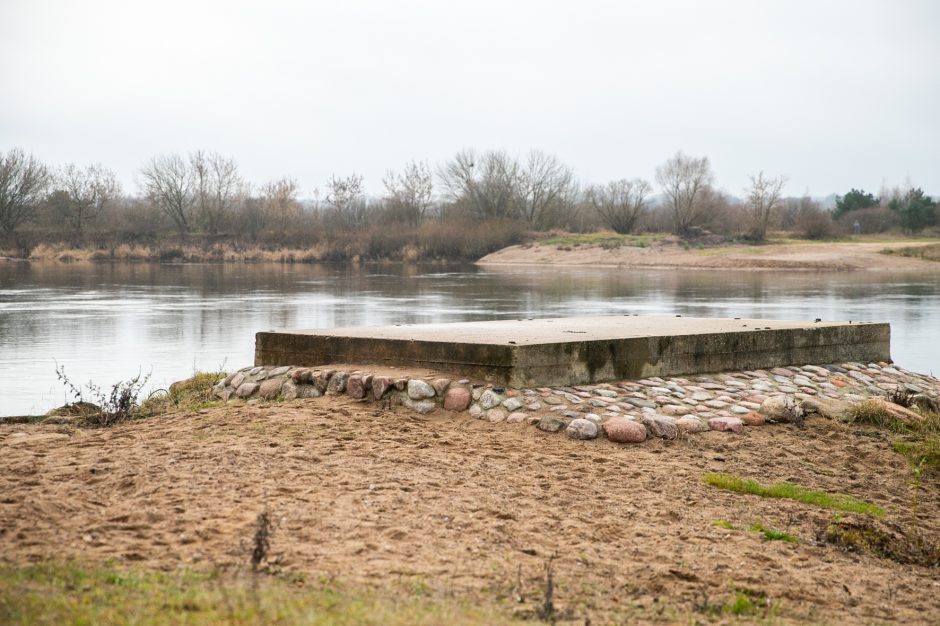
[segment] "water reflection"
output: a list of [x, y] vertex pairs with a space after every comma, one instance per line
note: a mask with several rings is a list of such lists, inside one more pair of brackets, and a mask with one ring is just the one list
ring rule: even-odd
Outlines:
[[87, 265], [0, 263], [0, 374], [10, 390], [0, 401], [0, 414], [39, 412], [64, 401], [63, 393], [54, 376], [54, 361], [64, 365], [73, 380], [109, 383], [151, 368], [157, 388], [188, 375], [192, 370], [247, 365], [253, 358], [253, 333], [263, 329], [434, 322], [611, 313], [672, 313], [701, 316], [891, 321], [894, 358], [903, 365], [923, 371], [937, 370], [936, 350], [940, 345], [940, 275], [855, 273], [703, 272], [569, 268], [492, 268], [425, 266], [372, 266], [360, 268], [300, 265], [173, 265], [120, 263]]

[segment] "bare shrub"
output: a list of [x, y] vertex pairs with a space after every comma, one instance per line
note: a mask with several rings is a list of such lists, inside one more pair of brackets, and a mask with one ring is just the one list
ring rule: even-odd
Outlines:
[[[138, 398], [143, 388], [149, 380], [150, 374], [143, 375], [139, 374], [130, 380], [116, 382], [108, 392], [103, 391], [100, 387], [92, 382], [88, 382], [84, 387], [85, 391], [71, 382], [66, 375], [64, 367], [56, 365], [56, 373], [58, 378], [65, 386], [73, 398], [73, 404], [81, 404], [86, 407], [94, 406], [97, 410], [83, 410], [81, 417], [81, 425], [92, 427], [109, 427], [127, 420], [133, 416], [138, 408]], [[86, 402], [86, 395], [91, 402]]]
[[799, 213], [796, 217], [794, 226], [798, 234], [803, 237], [809, 239], [828, 239], [836, 237], [838, 232], [835, 224], [830, 213], [815, 206], [808, 206], [801, 209]]

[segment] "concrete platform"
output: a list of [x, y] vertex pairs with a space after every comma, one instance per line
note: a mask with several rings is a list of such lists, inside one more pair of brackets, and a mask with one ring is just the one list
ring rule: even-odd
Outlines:
[[596, 316], [565, 318], [259, 332], [256, 336], [255, 364], [316, 366], [337, 363], [348, 363], [424, 367], [511, 386], [555, 386], [641, 378], [848, 361], [890, 361], [890, 327], [885, 323], [781, 321], [660, 316]]

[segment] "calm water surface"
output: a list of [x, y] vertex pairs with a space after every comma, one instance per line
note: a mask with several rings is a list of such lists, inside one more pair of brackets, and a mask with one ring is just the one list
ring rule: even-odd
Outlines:
[[691, 316], [887, 321], [892, 325], [892, 357], [903, 366], [922, 372], [940, 372], [940, 274], [911, 274], [660, 271], [581, 269], [368, 266], [360, 268], [301, 265], [56, 264], [0, 262], [0, 415], [41, 413], [66, 401], [64, 390], [54, 376], [57, 362], [73, 381], [108, 385], [141, 372], [151, 372], [153, 389], [188, 376], [195, 369], [237, 368], [252, 363], [255, 331], [285, 327], [308, 328], [364, 324], [415, 323], [613, 313], [673, 313]]

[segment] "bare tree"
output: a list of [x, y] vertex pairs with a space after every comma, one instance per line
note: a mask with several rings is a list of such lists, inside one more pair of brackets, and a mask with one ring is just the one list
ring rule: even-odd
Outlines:
[[395, 211], [402, 213], [409, 223], [417, 225], [424, 219], [433, 202], [433, 176], [430, 169], [426, 163], [413, 161], [406, 165], [401, 173], [389, 171], [383, 181], [388, 194], [387, 201]]
[[51, 178], [48, 168], [32, 155], [26, 155], [24, 151], [14, 147], [5, 154], [0, 151], [0, 227], [8, 235], [23, 223], [34, 217], [45, 196]]
[[194, 182], [191, 170], [178, 154], [153, 157], [141, 170], [145, 192], [151, 202], [173, 221], [182, 236], [191, 231], [195, 203]]
[[190, 165], [195, 188], [196, 214], [207, 234], [214, 235], [218, 233], [226, 217], [230, 215], [238, 201], [242, 198], [245, 185], [238, 172], [238, 166], [234, 160], [215, 153], [208, 153], [198, 151], [190, 155]]
[[87, 225], [97, 220], [107, 205], [119, 197], [121, 193], [121, 187], [114, 172], [98, 164], [93, 164], [81, 169], [74, 164], [67, 164], [55, 176], [55, 191], [52, 196], [51, 205], [66, 220], [74, 237], [81, 237]]
[[338, 177], [333, 174], [327, 184], [326, 202], [339, 216], [342, 220], [352, 225], [364, 224], [366, 209], [364, 198], [363, 176], [354, 173], [346, 177]]
[[703, 220], [707, 213], [711, 188], [714, 177], [707, 157], [696, 158], [686, 156], [681, 151], [656, 169], [656, 178], [665, 196], [667, 207], [672, 215], [673, 226], [677, 234], [684, 235]]
[[261, 189], [260, 197], [263, 220], [278, 230], [285, 231], [290, 223], [301, 214], [301, 206], [297, 198], [299, 188], [296, 181], [291, 178], [285, 177], [266, 183]]
[[535, 229], [547, 229], [559, 224], [567, 206], [571, 204], [570, 196], [576, 187], [573, 171], [554, 156], [538, 150], [533, 150], [530, 154], [519, 178], [518, 195], [518, 202], [523, 218]]
[[749, 176], [752, 185], [745, 191], [747, 198], [747, 208], [749, 216], [750, 228], [749, 236], [756, 241], [762, 241], [766, 238], [766, 234], [771, 222], [776, 216], [782, 204], [781, 193], [787, 179], [783, 176], [771, 178], [765, 178], [762, 170], [755, 176]]
[[595, 185], [589, 188], [587, 195], [592, 204], [606, 226], [620, 234], [626, 234], [632, 232], [641, 216], [646, 212], [649, 204], [649, 197], [652, 192], [652, 187], [647, 181], [637, 178], [632, 180], [623, 179], [609, 182], [606, 186]]
[[518, 202], [521, 183], [521, 167], [518, 161], [503, 151], [491, 151], [478, 155], [473, 150], [464, 150], [457, 153], [453, 159], [445, 163], [439, 172], [439, 177], [449, 197], [455, 202], [463, 205], [476, 215], [483, 218], [506, 217], [518, 217], [520, 213]]

